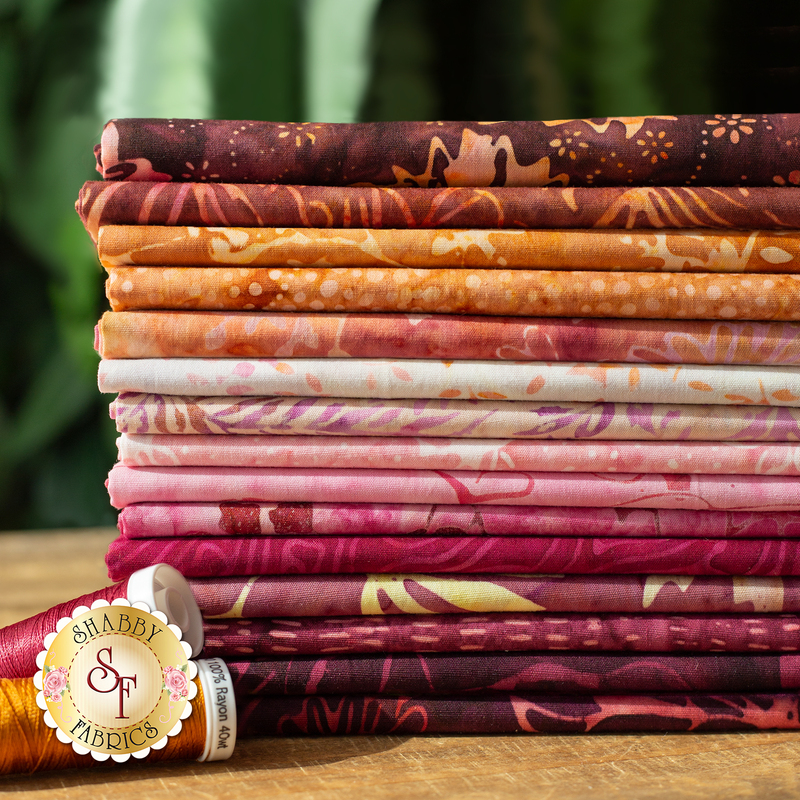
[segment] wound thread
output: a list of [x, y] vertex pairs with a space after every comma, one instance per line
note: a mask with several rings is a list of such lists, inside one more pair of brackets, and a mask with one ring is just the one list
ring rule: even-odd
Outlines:
[[[44, 723], [44, 712], [36, 706], [37, 690], [31, 679], [12, 679], [0, 678], [0, 774], [26, 774], [48, 770], [91, 767], [99, 763], [90, 755], [81, 756], [75, 753], [71, 746], [58, 741], [54, 730]], [[198, 695], [191, 701], [192, 713], [183, 723], [182, 731], [176, 736], [170, 737], [166, 746], [160, 750], [152, 750], [142, 762], [154, 762], [197, 759], [204, 751], [206, 734], [205, 699], [199, 679], [195, 679]], [[76, 603], [92, 596], [87, 595]]]
[[42, 613], [0, 629], [0, 679], [30, 678], [37, 672], [36, 657], [42, 649], [45, 636], [56, 630], [56, 624], [60, 618], [71, 616], [74, 609], [82, 605], [90, 607], [95, 600], [105, 600], [110, 603], [115, 599], [125, 597], [127, 580], [121, 582], [54, 607]]

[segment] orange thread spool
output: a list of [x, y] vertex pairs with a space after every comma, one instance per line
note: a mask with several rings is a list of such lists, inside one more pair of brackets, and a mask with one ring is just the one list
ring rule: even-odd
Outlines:
[[[44, 712], [36, 706], [37, 691], [31, 679], [0, 679], [0, 774], [16, 774], [68, 768], [88, 768], [98, 763], [89, 755], [78, 755], [67, 745], [56, 739], [55, 731], [44, 723]], [[195, 679], [197, 694], [192, 703], [192, 713], [184, 722], [180, 734], [170, 738], [163, 749], [151, 751], [143, 761], [152, 762], [197, 759], [203, 752], [206, 734], [204, 695], [199, 679]]]

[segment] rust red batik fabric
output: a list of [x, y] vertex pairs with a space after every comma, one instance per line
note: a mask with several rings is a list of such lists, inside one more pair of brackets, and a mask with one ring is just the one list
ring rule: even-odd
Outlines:
[[368, 185], [396, 187], [585, 186], [790, 186], [800, 184], [800, 114], [719, 114], [715, 115], [630, 117], [543, 121], [481, 122], [381, 122], [350, 124], [171, 119], [120, 119], [109, 121], [95, 150], [98, 171], [107, 180], [304, 184], [333, 186]]
[[800, 188], [756, 187], [607, 187], [601, 188], [519, 187], [408, 189], [240, 184], [145, 182], [137, 181], [85, 183], [75, 207], [95, 244], [101, 225], [179, 225], [233, 227], [386, 228], [534, 229], [549, 228], [668, 229], [735, 228], [752, 230], [800, 229]]

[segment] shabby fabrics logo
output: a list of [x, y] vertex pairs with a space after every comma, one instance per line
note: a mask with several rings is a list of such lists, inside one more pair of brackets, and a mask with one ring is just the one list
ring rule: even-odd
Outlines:
[[89, 608], [82, 606], [57, 623], [56, 630], [44, 639], [45, 650], [39, 654], [34, 684], [39, 691], [36, 704], [44, 711], [45, 724], [56, 729], [56, 737], [80, 754], [91, 754], [97, 761], [126, 761], [131, 755], [142, 759], [153, 749], [162, 749], [170, 737], [178, 734], [192, 709], [190, 702], [198, 692], [193, 680], [197, 674], [197, 665], [189, 659], [192, 647], [183, 641], [180, 628], [170, 624], [162, 611], [151, 612], [147, 604], [117, 599], [112, 603], [97, 601]]

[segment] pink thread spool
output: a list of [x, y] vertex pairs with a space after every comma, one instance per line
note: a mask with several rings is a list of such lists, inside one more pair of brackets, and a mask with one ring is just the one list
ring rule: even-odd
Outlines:
[[30, 618], [0, 629], [0, 678], [29, 678], [37, 672], [36, 657], [42, 649], [44, 637], [49, 633], [55, 631], [58, 620], [66, 616], [71, 616], [74, 609], [82, 605], [89, 607], [97, 600], [111, 602], [119, 598], [125, 598], [131, 603], [143, 601], [153, 610], [160, 610], [166, 614], [170, 622], [179, 626], [184, 632], [183, 639], [192, 646], [192, 653], [195, 657], [203, 647], [203, 628], [201, 615], [187, 582], [177, 570], [166, 564], [157, 564], [133, 573], [127, 580], [61, 604]]

